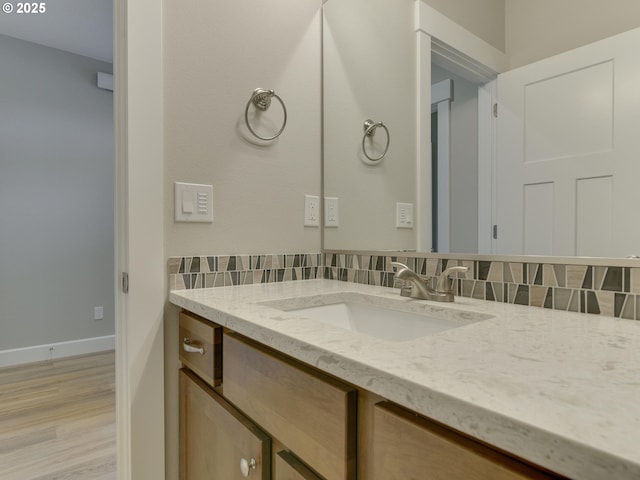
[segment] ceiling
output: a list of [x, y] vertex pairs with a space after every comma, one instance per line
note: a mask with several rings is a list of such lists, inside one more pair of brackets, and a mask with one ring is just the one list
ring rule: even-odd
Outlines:
[[14, 13], [0, 13], [0, 34], [13, 37], [108, 62], [113, 64], [113, 0], [56, 0], [48, 1], [39, 0], [46, 5], [46, 13], [16, 14], [17, 1], [9, 0], [14, 7]]

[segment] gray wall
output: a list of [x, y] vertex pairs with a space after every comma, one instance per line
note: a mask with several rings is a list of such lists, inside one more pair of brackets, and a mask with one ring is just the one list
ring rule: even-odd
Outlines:
[[476, 253], [478, 249], [478, 209], [477, 205], [478, 199], [478, 86], [433, 64], [432, 67], [432, 84], [448, 78], [454, 79], [454, 99], [451, 104], [450, 126], [451, 130], [450, 161], [450, 251], [457, 253]]
[[[113, 222], [114, 163], [113, 137], [113, 93], [96, 87], [96, 71], [111, 72], [110, 64], [0, 35], [0, 214], [0, 351], [18, 348], [114, 334]], [[104, 306], [104, 320], [94, 321], [94, 306]]]

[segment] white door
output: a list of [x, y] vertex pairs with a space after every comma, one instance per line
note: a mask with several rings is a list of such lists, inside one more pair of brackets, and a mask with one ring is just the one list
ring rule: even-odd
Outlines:
[[640, 223], [633, 213], [640, 203], [640, 61], [636, 48], [640, 43], [640, 28], [498, 75], [497, 166], [496, 209], [498, 226], [497, 254], [518, 254], [604, 256], [624, 256], [637, 254], [640, 247]]

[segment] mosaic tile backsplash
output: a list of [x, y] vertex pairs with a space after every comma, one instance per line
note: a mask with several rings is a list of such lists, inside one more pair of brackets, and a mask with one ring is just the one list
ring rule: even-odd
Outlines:
[[435, 285], [435, 280], [446, 267], [459, 265], [469, 267], [468, 272], [456, 274], [452, 284], [456, 295], [486, 300], [562, 310], [605, 315], [640, 320], [640, 267], [558, 264], [429, 258], [424, 256], [370, 255], [355, 253], [300, 253], [296, 254], [234, 255], [171, 257], [168, 262], [170, 289], [186, 289], [322, 278], [399, 288], [402, 282], [396, 280], [391, 262], [398, 261], [426, 277]]
[[490, 261], [466, 260], [404, 256], [386, 256], [351, 254], [328, 253], [324, 255], [325, 278], [400, 288], [402, 282], [395, 279], [391, 262], [395, 261], [406, 264], [409, 268], [430, 279], [432, 285], [443, 270], [452, 266], [466, 266], [470, 270], [454, 275], [453, 290], [456, 295], [478, 299], [569, 311], [607, 315], [629, 319], [640, 319], [640, 267], [629, 267]]
[[308, 253], [306, 254], [223, 255], [212, 256], [172, 257], [168, 259], [169, 281], [170, 289], [208, 288], [213, 287], [310, 279], [323, 278], [322, 259], [322, 253]]

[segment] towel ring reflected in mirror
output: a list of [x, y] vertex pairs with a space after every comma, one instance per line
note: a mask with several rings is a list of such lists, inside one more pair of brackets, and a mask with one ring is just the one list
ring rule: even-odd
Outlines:
[[[245, 110], [245, 122], [248, 129], [255, 137], [261, 140], [268, 141], [273, 140], [280, 136], [284, 130], [287, 122], [287, 111], [283, 101], [274, 91], [260, 88], [256, 88], [253, 92], [251, 97], [247, 103]], [[250, 124], [249, 117], [249, 109], [252, 104], [259, 110], [265, 111], [269, 109], [272, 97], [278, 100], [281, 105], [284, 116], [283, 122], [281, 127], [272, 137], [263, 137], [256, 133]]]
[[[390, 142], [390, 134], [388, 129], [383, 122], [375, 122], [371, 119], [367, 119], [364, 123], [363, 127], [364, 129], [364, 133], [362, 141], [362, 149], [364, 154], [369, 161], [374, 163], [378, 162], [384, 158], [389, 148]], [[382, 154], [377, 157], [373, 157], [368, 154], [366, 149], [365, 142], [367, 137], [373, 137], [376, 131], [379, 127], [383, 128], [386, 132], [387, 140], [386, 145]]]

